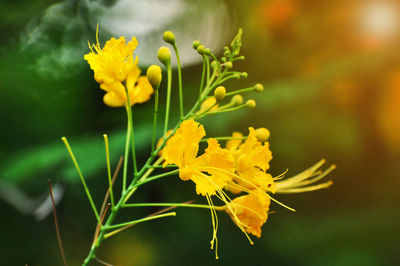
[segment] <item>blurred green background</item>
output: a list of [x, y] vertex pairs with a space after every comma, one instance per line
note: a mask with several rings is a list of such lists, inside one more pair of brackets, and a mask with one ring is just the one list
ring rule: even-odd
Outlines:
[[[252, 93], [245, 96], [257, 100], [256, 110], [243, 110], [206, 119], [204, 123], [209, 136], [230, 135], [234, 130], [246, 133], [248, 126], [267, 127], [271, 132], [270, 143], [274, 158], [271, 163], [271, 174], [277, 175], [288, 169], [289, 176], [305, 169], [323, 158], [338, 167], [330, 176], [335, 185], [326, 190], [294, 195], [280, 195], [275, 198], [298, 210], [294, 214], [273, 203], [272, 212], [263, 228], [263, 235], [252, 247], [226, 214], [220, 213], [219, 242], [220, 260], [216, 261], [209, 245], [212, 229], [208, 210], [177, 209], [177, 217], [141, 224], [106, 241], [98, 253], [99, 258], [116, 265], [397, 265], [400, 261], [399, 237], [400, 231], [400, 163], [400, 7], [397, 1], [260, 0], [242, 1], [205, 0], [145, 1], [34, 1], [19, 0], [0, 2], [0, 27], [2, 34], [0, 41], [0, 207], [2, 231], [0, 265], [62, 265], [52, 215], [38, 207], [47, 198], [49, 178], [63, 193], [57, 208], [64, 248], [70, 265], [79, 265], [88, 252], [94, 232], [95, 221], [77, 175], [59, 137], [67, 136], [90, 186], [96, 203], [100, 205], [107, 186], [102, 134], [109, 133], [112, 159], [114, 167], [123, 150], [125, 122], [124, 110], [108, 108], [102, 102], [102, 93], [82, 55], [88, 52], [87, 40], [94, 41], [96, 24], [100, 23], [100, 40], [103, 44], [110, 36], [138, 36], [139, 45], [137, 53], [143, 72], [150, 63], [157, 63], [156, 52], [162, 42], [161, 35], [164, 30], [174, 30], [182, 52], [185, 105], [189, 108], [197, 92], [201, 73], [200, 57], [191, 49], [191, 42], [197, 38], [219, 54], [240, 27], [244, 30], [242, 51], [247, 60], [235, 64], [235, 69], [249, 73], [248, 79], [227, 83], [227, 89], [239, 89], [261, 81], [266, 89], [260, 94]], [[136, 202], [181, 202], [192, 200], [203, 203], [204, 199], [195, 195], [192, 184], [172, 177], [144, 187], [135, 196]], [[152, 110], [152, 101], [135, 107], [134, 120], [141, 163], [145, 160], [149, 151]], [[120, 219], [139, 218], [158, 210], [154, 208], [128, 210]]]

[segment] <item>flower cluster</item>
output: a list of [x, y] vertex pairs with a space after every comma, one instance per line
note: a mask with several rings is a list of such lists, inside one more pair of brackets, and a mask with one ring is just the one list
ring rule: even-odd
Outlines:
[[[173, 136], [169, 138], [163, 151], [164, 166], [173, 164], [179, 168], [179, 176], [183, 181], [192, 180], [195, 184], [197, 194], [205, 196], [212, 211], [213, 237], [211, 241], [212, 248], [217, 239], [217, 218], [216, 209], [224, 210], [228, 213], [234, 222], [246, 235], [251, 243], [248, 233], [261, 238], [261, 228], [267, 219], [270, 205], [271, 195], [277, 192], [284, 193], [304, 192], [328, 187], [332, 185], [330, 181], [317, 185], [310, 185], [321, 179], [332, 170], [334, 166], [322, 173], [317, 172], [323, 161], [302, 173], [284, 181], [278, 181], [281, 177], [274, 178], [267, 172], [272, 155], [268, 144], [269, 131], [264, 128], [255, 129], [250, 126], [248, 136], [244, 137], [240, 132], [234, 132], [231, 139], [227, 141], [225, 148], [221, 148], [216, 138], [207, 138], [208, 147], [198, 156], [200, 143], [205, 134], [204, 127], [194, 120], [184, 120]], [[215, 196], [225, 204], [222, 208], [214, 206], [211, 196]], [[232, 200], [226, 191], [236, 194], [246, 193], [237, 197]]]
[[[113, 182], [111, 176], [108, 137], [104, 135], [106, 151], [108, 180], [109, 188], [104, 200], [103, 207], [99, 213], [66, 138], [62, 137], [77, 169], [98, 223], [93, 244], [89, 253], [83, 264], [87, 265], [91, 260], [96, 258], [96, 252], [102, 241], [138, 223], [176, 215], [176, 212], [167, 212], [170, 208], [183, 207], [204, 208], [210, 210], [213, 229], [211, 244], [217, 254], [218, 242], [217, 238], [218, 222], [217, 211], [226, 212], [245, 235], [252, 245], [250, 234], [261, 238], [261, 229], [269, 217], [271, 200], [288, 209], [294, 210], [275, 199], [275, 193], [296, 193], [326, 188], [331, 185], [331, 181], [315, 184], [327, 175], [335, 166], [330, 167], [324, 171], [318, 170], [325, 161], [322, 160], [310, 168], [290, 178], [283, 179], [283, 174], [274, 178], [269, 172], [272, 156], [268, 140], [271, 133], [265, 128], [250, 128], [247, 137], [238, 131], [229, 136], [206, 138], [206, 131], [199, 121], [207, 116], [221, 114], [244, 108], [256, 108], [256, 100], [248, 99], [245, 103], [242, 93], [251, 91], [262, 92], [264, 87], [259, 83], [247, 88], [226, 91], [223, 85], [227, 80], [246, 78], [248, 73], [231, 70], [235, 61], [245, 59], [240, 54], [242, 32], [240, 29], [232, 43], [224, 48], [223, 56], [219, 59], [207, 48], [198, 41], [193, 41], [193, 47], [203, 59], [203, 69], [198, 96], [192, 108], [185, 113], [181, 69], [175, 35], [168, 30], [163, 36], [164, 41], [173, 46], [177, 60], [179, 105], [179, 118], [174, 127], [169, 127], [172, 85], [171, 53], [168, 47], [161, 47], [158, 52], [159, 61], [166, 67], [167, 77], [166, 99], [162, 135], [158, 131], [159, 88], [163, 75], [160, 67], [154, 64], [147, 69], [147, 76], [140, 76], [137, 57], [132, 57], [138, 41], [134, 38], [126, 44], [124, 36], [118, 39], [112, 38], [101, 48], [98, 39], [95, 45], [89, 45], [91, 52], [83, 56], [94, 72], [95, 79], [106, 93], [103, 100], [106, 105], [113, 107], [125, 107], [127, 111], [127, 131], [125, 147], [121, 194], [119, 198], [113, 193]], [[195, 185], [196, 193], [205, 197], [208, 204], [164, 203], [127, 203], [132, 195], [145, 184], [177, 173], [182, 181], [191, 180]], [[150, 155], [143, 166], [137, 166], [132, 110], [134, 104], [148, 101], [154, 92], [154, 101], [152, 143]], [[164, 206], [169, 208], [144, 218], [118, 224], [114, 224], [114, 219], [121, 210], [126, 207]], [[128, 163], [132, 163], [133, 175], [128, 174]], [[105, 207], [110, 197], [110, 215]], [[221, 205], [214, 205], [215, 198], [221, 201]], [[220, 140], [226, 141], [221, 147]], [[207, 147], [202, 147], [202, 142], [206, 143]], [[165, 168], [158, 174], [159, 168]], [[130, 149], [132, 156], [130, 160]]]

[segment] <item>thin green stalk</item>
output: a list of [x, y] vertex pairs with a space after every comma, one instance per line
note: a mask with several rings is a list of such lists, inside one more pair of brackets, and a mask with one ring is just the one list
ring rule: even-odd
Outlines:
[[[127, 175], [129, 156], [129, 148], [130, 142], [131, 136], [130, 138], [131, 131], [130, 129], [131, 125], [128, 120], [127, 127], [126, 138], [125, 147], [124, 158], [123, 177], [123, 187], [122, 192], [125, 192], [126, 190]], [[129, 121], [129, 118], [128, 119]]]
[[178, 169], [165, 173], [149, 177], [142, 181], [137, 182], [136, 184], [131, 187], [135, 188], [138, 187], [144, 184], [161, 178], [172, 175], [179, 173], [179, 169]]
[[206, 54], [205, 56], [206, 66], [207, 76], [206, 74], [207, 78], [207, 88], [210, 84], [210, 63], [209, 58]]
[[209, 112], [208, 114], [214, 114], [227, 112], [234, 111], [240, 109], [247, 106], [245, 105], [247, 104], [244, 104], [234, 107], [226, 109], [221, 109], [223, 110], [218, 109], [214, 111]]
[[176, 56], [178, 67], [178, 79], [179, 93], [180, 111], [180, 119], [182, 120], [184, 115], [183, 106], [183, 99], [182, 82], [181, 65], [179, 57], [179, 54], [177, 46], [175, 42], [174, 43], [173, 45]]
[[112, 187], [113, 186], [112, 184], [111, 169], [110, 164], [109, 147], [108, 137], [107, 134], [104, 134], [103, 136], [104, 138], [106, 153], [107, 170], [108, 176], [108, 181], [109, 185], [110, 197], [112, 208], [114, 208], [115, 207], [114, 200], [113, 192]]
[[130, 133], [131, 139], [131, 144], [132, 158], [133, 162], [134, 176], [136, 176], [137, 172], [136, 152], [135, 146], [134, 135], [133, 122], [132, 113], [132, 109], [130, 101], [130, 97], [129, 97], [127, 88], [126, 87], [127, 101], [127, 107], [128, 123], [130, 124], [130, 128], [131, 134]]
[[70, 147], [66, 137], [62, 137], [62, 141], [63, 141], [67, 149], [72, 160], [79, 175], [85, 191], [88, 198], [91, 206], [98, 222], [100, 222], [100, 218], [94, 203], [89, 190], [87, 186], [84, 178], [81, 171], [76, 159]]
[[[198, 204], [194, 204], [176, 203], [133, 203], [129, 204], [125, 204], [122, 206], [123, 208], [134, 207], [151, 207], [153, 206], [158, 207], [156, 206], [165, 207], [180, 207], [199, 208], [208, 209], [212, 208], [208, 205]], [[214, 206], [215, 209], [220, 211], [225, 209], [225, 206]]]
[[201, 97], [204, 84], [205, 75], [206, 71], [206, 62], [205, 55], [202, 56], [203, 60], [203, 66], [201, 79], [199, 91], [199, 100], [200, 98]]
[[164, 166], [160, 165], [151, 165], [153, 166], [148, 166], [149, 169], [154, 168], [164, 168], [162, 169], [167, 168], [175, 168], [179, 166], [173, 165], [168, 165]]
[[226, 93], [225, 97], [228, 96], [234, 95], [236, 94], [245, 92], [254, 90], [255, 89], [254, 85], [253, 87], [245, 88], [230, 92]]
[[165, 217], [174, 216], [176, 216], [176, 212], [171, 212], [163, 214], [140, 219], [124, 223], [113, 225], [108, 226], [104, 226], [103, 229], [106, 230], [114, 229], [130, 225], [135, 224], [136, 224], [148, 221]]
[[155, 148], [156, 138], [157, 124], [158, 108], [159, 94], [158, 90], [159, 89], [155, 90], [155, 103], [154, 108], [153, 125], [153, 130], [151, 152], [153, 153]]
[[164, 136], [165, 136], [168, 129], [169, 112], [170, 108], [171, 89], [172, 77], [171, 65], [169, 63], [167, 66], [167, 91], [166, 108], [164, 130]]
[[223, 79], [219, 82], [222, 83], [228, 80], [233, 78], [237, 78], [237, 76], [234, 72], [234, 74], [228, 75], [226, 75], [224, 79]]
[[202, 112], [198, 114], [195, 114], [193, 117], [194, 120], [202, 118], [202, 117], [206, 116], [207, 113], [213, 108], [219, 104], [217, 102], [207, 108]]

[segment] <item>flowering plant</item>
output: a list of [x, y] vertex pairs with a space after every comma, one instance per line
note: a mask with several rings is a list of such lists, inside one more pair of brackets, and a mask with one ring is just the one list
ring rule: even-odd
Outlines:
[[[167, 91], [162, 135], [157, 134], [160, 84], [163, 77], [161, 68], [154, 64], [147, 69], [147, 75], [142, 75], [138, 65], [138, 57], [132, 56], [138, 43], [134, 36], [127, 44], [123, 36], [118, 39], [112, 38], [101, 48], [98, 38], [95, 45], [89, 44], [90, 52], [84, 56], [94, 73], [94, 78], [105, 92], [103, 102], [110, 107], [122, 107], [126, 109], [127, 119], [127, 129], [124, 155], [121, 195], [114, 193], [113, 185], [118, 172], [112, 178], [109, 152], [108, 135], [104, 135], [106, 155], [108, 183], [109, 187], [100, 212], [96, 207], [79, 166], [66, 137], [62, 138], [77, 170], [97, 221], [95, 236], [89, 253], [82, 265], [86, 265], [96, 257], [96, 251], [104, 240], [136, 224], [166, 217], [175, 216], [177, 212], [169, 212], [170, 208], [183, 207], [208, 209], [211, 214], [212, 229], [211, 248], [215, 250], [215, 255], [218, 259], [218, 242], [217, 238], [218, 222], [217, 211], [226, 212], [253, 245], [250, 234], [261, 238], [261, 228], [267, 220], [271, 201], [276, 203], [290, 210], [294, 210], [275, 199], [275, 194], [284, 193], [296, 193], [316, 190], [329, 187], [332, 181], [315, 184], [335, 168], [334, 164], [323, 171], [319, 170], [325, 160], [322, 160], [306, 170], [292, 177], [284, 179], [284, 174], [274, 177], [268, 173], [272, 156], [268, 141], [270, 134], [266, 128], [250, 128], [247, 137], [239, 132], [233, 132], [232, 136], [205, 138], [206, 132], [203, 125], [198, 121], [208, 116], [230, 112], [243, 108], [255, 108], [256, 102], [251, 99], [244, 102], [242, 93], [253, 91], [262, 92], [264, 88], [260, 83], [247, 88], [228, 91], [223, 85], [228, 80], [246, 78], [248, 73], [233, 70], [233, 62], [245, 59], [240, 54], [242, 30], [237, 35], [229, 46], [225, 46], [223, 55], [219, 60], [210, 49], [205, 47], [198, 41], [193, 41], [193, 47], [203, 59], [203, 68], [198, 96], [192, 108], [185, 113], [181, 69], [178, 50], [174, 34], [168, 30], [163, 36], [164, 41], [172, 46], [176, 56], [178, 68], [179, 121], [172, 126], [169, 121], [170, 115], [172, 84], [171, 53], [169, 48], [161, 47], [158, 52], [158, 59], [166, 66], [167, 78]], [[133, 194], [146, 183], [154, 182], [162, 178], [177, 175], [183, 181], [193, 181], [196, 193], [205, 197], [208, 204], [178, 203], [137, 203], [131, 202]], [[139, 167], [136, 159], [135, 140], [133, 122], [133, 106], [150, 100], [154, 93], [154, 111], [151, 152], [145, 164]], [[117, 216], [123, 209], [147, 206], [163, 206], [168, 208], [150, 216], [121, 223], [113, 223]], [[133, 173], [128, 173], [129, 164], [132, 164]], [[200, 148], [202, 142], [208, 143], [205, 149]], [[220, 201], [219, 205], [214, 204], [215, 199]]]

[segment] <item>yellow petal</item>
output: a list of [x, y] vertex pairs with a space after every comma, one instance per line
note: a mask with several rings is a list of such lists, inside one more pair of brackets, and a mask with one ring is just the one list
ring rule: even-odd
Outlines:
[[117, 94], [112, 91], [110, 91], [105, 94], [103, 98], [103, 102], [107, 105], [111, 107], [121, 107], [125, 105], [125, 100], [121, 99]]
[[133, 105], [137, 103], [141, 103], [145, 102], [149, 100], [154, 91], [146, 76], [142, 76], [138, 78], [138, 80], [136, 86], [130, 88], [127, 82], [127, 86], [129, 90], [131, 105]]
[[[228, 140], [226, 144], [226, 148], [231, 151], [233, 151], [237, 150], [239, 146], [242, 142], [242, 140], [240, 139], [230, 139], [232, 140]], [[239, 132], [233, 132], [232, 137], [235, 138], [242, 138], [243, 136], [243, 134]]]
[[173, 136], [168, 140], [163, 152], [163, 156], [165, 159], [164, 165], [172, 164], [176, 164], [180, 168], [184, 167], [191, 164], [197, 155], [199, 147], [199, 143], [201, 139], [205, 136], [205, 131], [203, 126], [193, 120], [184, 120]]
[[266, 221], [268, 217], [268, 213], [269, 209], [270, 201], [269, 197], [264, 193], [258, 191], [254, 191], [249, 194], [242, 196], [236, 198], [229, 204], [231, 208], [227, 208], [226, 210], [231, 217], [234, 222], [240, 227], [243, 227], [246, 231], [246, 232], [254, 235], [259, 238], [261, 235], [261, 228]]

